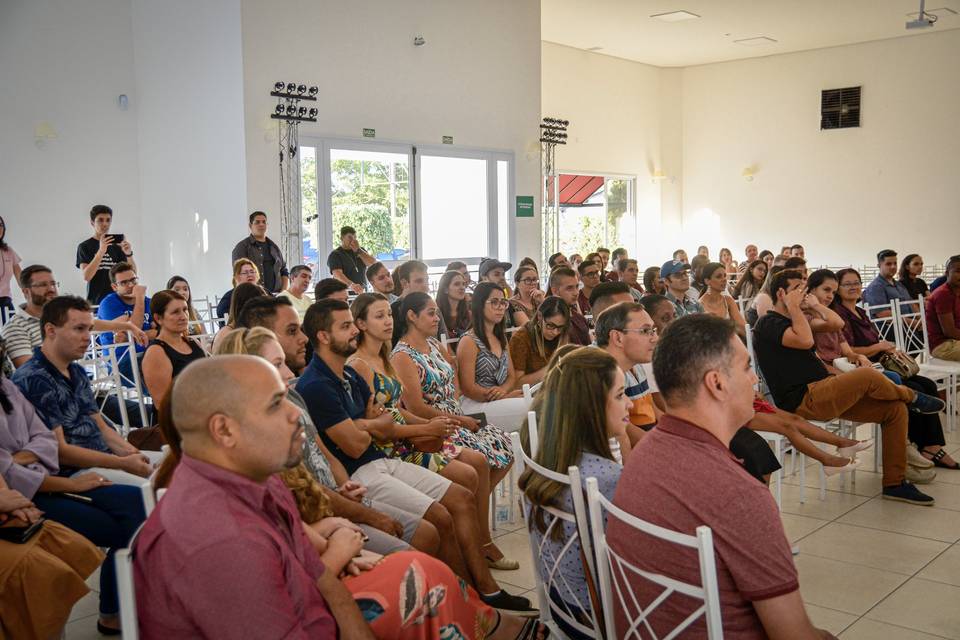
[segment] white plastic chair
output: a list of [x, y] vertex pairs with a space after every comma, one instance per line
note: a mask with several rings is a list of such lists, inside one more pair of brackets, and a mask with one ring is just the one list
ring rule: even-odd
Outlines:
[[522, 385], [522, 390], [523, 396], [528, 408], [532, 405], [533, 400], [533, 396], [539, 391], [542, 386], [543, 382], [542, 381], [533, 385], [527, 384]]
[[131, 539], [131, 548], [119, 550], [115, 553], [114, 559], [116, 571], [116, 577], [120, 609], [120, 620], [122, 628], [122, 635], [125, 640], [138, 640], [139, 634], [133, 571], [133, 561], [131, 553], [132, 543]]
[[[548, 506], [542, 507], [546, 531], [539, 533], [539, 542], [534, 534], [534, 525], [531, 506], [522, 492], [520, 496], [527, 519], [528, 536], [540, 604], [540, 618], [550, 629], [553, 636], [564, 637], [556, 622], [557, 618], [586, 636], [597, 637], [601, 636], [601, 627], [593, 605], [588, 613], [591, 624], [585, 625], [564, 603], [577, 604], [578, 600], [570, 584], [565, 580], [560, 571], [561, 564], [573, 554], [575, 562], [580, 562], [580, 555], [576, 545], [581, 546], [586, 564], [584, 571], [596, 584], [596, 572], [587, 511], [583, 493], [579, 469], [575, 466], [569, 467], [566, 475], [545, 468], [535, 462], [522, 448], [519, 433], [513, 432], [511, 437], [516, 463], [522, 472], [527, 468], [535, 473], [570, 487], [574, 513]], [[576, 532], [564, 541], [560, 553], [554, 558], [547, 544], [555, 530], [564, 528], [564, 524], [575, 524]], [[558, 594], [561, 603], [550, 598], [551, 592]], [[535, 418], [530, 431], [535, 432]]]
[[[631, 515], [613, 504], [600, 493], [596, 478], [587, 478], [587, 499], [601, 602], [607, 615], [605, 619], [606, 637], [642, 640], [641, 629], [656, 639], [648, 619], [656, 613], [657, 607], [674, 594], [680, 594], [704, 602], [666, 636], [664, 640], [681, 637], [685, 630], [700, 618], [705, 620], [708, 639], [713, 640], [723, 639], [723, 633], [712, 532], [708, 526], [697, 527], [695, 535], [687, 535], [658, 526]], [[612, 549], [608, 543], [604, 523], [614, 518], [643, 534], [697, 551], [700, 573], [700, 584], [690, 584], [669, 576], [643, 570], [632, 564]], [[649, 581], [663, 589], [659, 596], [643, 609], [630, 583], [631, 578]], [[621, 610], [630, 626], [618, 635], [613, 613]], [[642, 543], [637, 543], [634, 548], [642, 548]]]
[[[122, 383], [122, 379], [119, 373], [115, 356], [115, 349], [104, 349], [95, 340], [79, 363], [88, 373], [90, 377], [90, 383], [96, 393], [103, 392], [103, 398], [99, 405], [101, 413], [112, 394], [116, 399], [121, 418], [121, 423], [118, 430], [125, 438], [132, 428], [127, 408]], [[111, 420], [104, 415], [104, 419], [113, 426], [117, 427]]]

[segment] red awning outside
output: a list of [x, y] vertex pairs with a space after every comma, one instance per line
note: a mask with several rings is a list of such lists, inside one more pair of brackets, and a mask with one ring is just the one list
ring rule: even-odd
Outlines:
[[589, 176], [581, 175], [561, 174], [559, 177], [559, 194], [561, 206], [583, 206], [585, 201], [604, 187], [604, 178], [601, 176]]

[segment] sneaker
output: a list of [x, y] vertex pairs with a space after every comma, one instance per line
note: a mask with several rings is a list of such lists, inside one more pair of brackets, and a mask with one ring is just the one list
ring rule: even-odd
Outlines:
[[904, 480], [900, 485], [884, 487], [882, 493], [882, 498], [884, 499], [900, 501], [923, 506], [933, 506], [935, 501], [933, 497], [927, 495], [921, 492], [912, 484]]
[[908, 481], [917, 484], [927, 484], [932, 483], [936, 476], [936, 472], [932, 468], [922, 469], [908, 464], [906, 468], [905, 476]]
[[918, 450], [917, 446], [913, 443], [908, 443], [906, 448], [907, 458], [907, 464], [920, 469], [930, 469], [934, 467], [934, 463], [929, 459], [923, 456]]
[[937, 397], [918, 392], [915, 392], [915, 398], [908, 406], [911, 411], [922, 414], [937, 414], [944, 410], [945, 406], [944, 401]]
[[498, 593], [492, 596], [481, 595], [481, 599], [489, 606], [504, 612], [523, 617], [539, 617], [539, 610], [533, 607], [528, 599], [520, 596], [512, 595], [502, 589]]

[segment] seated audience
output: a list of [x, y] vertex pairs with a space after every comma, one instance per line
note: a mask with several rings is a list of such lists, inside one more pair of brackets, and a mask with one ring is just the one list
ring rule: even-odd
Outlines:
[[[945, 283], [947, 279], [946, 272], [946, 267], [943, 275], [939, 276], [933, 280], [930, 284], [929, 289], [930, 294], [937, 289]], [[960, 256], [956, 255], [947, 259], [946, 264], [948, 264], [956, 260], [960, 259]]]
[[645, 269], [643, 279], [643, 290], [649, 294], [657, 294], [662, 295], [665, 293], [666, 289], [660, 274], [660, 267], [652, 266]]
[[[392, 344], [396, 345], [401, 340], [403, 323], [399, 320], [403, 317], [401, 311], [402, 299], [407, 295], [414, 292], [421, 292], [429, 295], [428, 266], [419, 260], [409, 260], [400, 265], [394, 272], [395, 281], [400, 285], [400, 291], [399, 298], [391, 303], [391, 310], [395, 323]], [[450, 335], [450, 331], [440, 313], [438, 327], [435, 335], [438, 339], [441, 335]]]
[[194, 336], [206, 334], [206, 330], [205, 326], [193, 305], [192, 294], [188, 281], [180, 275], [174, 275], [168, 281], [166, 285], [166, 289], [175, 291], [186, 299], [188, 312], [189, 324], [188, 334]]
[[283, 298], [273, 298], [269, 296], [260, 296], [248, 302], [239, 314], [238, 325], [245, 328], [263, 327], [273, 332], [283, 351], [287, 367], [298, 377], [306, 365], [308, 340], [301, 328], [301, 321], [289, 301]]
[[724, 247], [719, 251], [719, 263], [723, 265], [728, 275], [734, 275], [738, 273], [738, 263], [733, 259], [731, 249]]
[[766, 278], [768, 267], [764, 261], [760, 260], [753, 260], [747, 267], [745, 263], [740, 264], [743, 269], [741, 274], [733, 288], [731, 293], [734, 299], [750, 299], [755, 297], [760, 291]]
[[901, 262], [897, 277], [899, 282], [901, 283], [910, 295], [910, 299], [915, 299], [922, 295], [927, 296], [929, 292], [928, 285], [922, 277], [924, 266], [923, 258], [917, 254], [908, 254]]
[[[754, 481], [728, 448], [735, 433], [753, 416], [753, 386], [757, 380], [751, 369], [748, 352], [728, 322], [703, 314], [680, 318], [663, 333], [654, 355], [653, 370], [669, 411], [656, 428], [639, 443], [624, 468], [613, 501], [619, 508], [652, 524], [692, 536], [698, 526], [707, 525], [712, 531], [724, 637], [810, 640], [834, 637], [813, 627], [805, 611], [789, 543], [775, 503], [767, 487]], [[645, 534], [617, 519], [610, 519], [606, 536], [613, 551], [641, 570], [661, 574], [687, 583], [702, 584], [696, 552]], [[652, 632], [661, 638], [687, 618], [700, 603], [674, 595], [664, 600], [646, 620]], [[660, 595], [662, 587], [629, 571], [625, 576], [639, 602], [648, 603]], [[702, 615], [685, 630], [684, 637], [707, 638], [706, 622]], [[619, 636], [625, 633], [627, 620], [624, 610], [612, 611]]]
[[549, 294], [561, 298], [570, 308], [570, 321], [568, 331], [568, 338], [571, 343], [579, 345], [589, 345], [591, 342], [589, 324], [577, 305], [579, 294], [579, 286], [577, 274], [571, 267], [561, 267], [554, 268], [550, 275], [548, 285]]
[[314, 289], [314, 297], [315, 301], [320, 301], [326, 299], [332, 299], [347, 302], [349, 298], [349, 292], [353, 291], [349, 286], [340, 280], [335, 278], [326, 278], [320, 280], [316, 285]]
[[466, 279], [459, 271], [448, 271], [441, 277], [438, 287], [436, 298], [437, 305], [446, 326], [449, 332], [448, 339], [454, 339], [459, 338], [469, 330], [471, 323], [469, 304], [467, 300]]
[[[485, 456], [475, 450], [454, 444], [450, 437], [458, 425], [451, 416], [420, 417], [402, 405], [403, 387], [390, 361], [393, 320], [387, 300], [378, 294], [360, 294], [350, 307], [359, 331], [357, 351], [347, 362], [367, 383], [377, 401], [392, 413], [394, 421], [399, 426], [397, 438], [391, 441], [379, 441], [374, 444], [389, 457], [393, 457], [430, 469], [471, 490], [476, 497], [479, 522], [489, 522], [490, 495], [493, 488], [490, 483], [490, 470]], [[491, 540], [488, 529], [481, 529], [484, 533], [481, 540], [491, 568], [512, 570], [520, 567], [516, 561], [506, 560]], [[452, 272], [462, 279], [458, 272]]]
[[236, 287], [243, 283], [258, 284], [260, 280], [260, 274], [259, 270], [254, 262], [246, 258], [242, 258], [234, 262], [233, 267], [233, 277], [232, 282], [233, 288], [225, 293], [220, 299], [216, 308], [217, 318], [227, 318], [231, 309], [232, 297]]
[[[622, 302], [607, 308], [598, 316], [596, 324], [596, 345], [614, 358], [625, 377], [625, 393], [630, 403], [629, 422], [625, 429], [631, 448], [642, 439], [644, 430], [652, 428], [658, 422], [658, 416], [642, 364], [651, 362], [658, 339], [658, 331], [649, 315], [641, 304], [630, 302]], [[629, 457], [630, 449], [623, 449], [622, 454], [624, 461]]]
[[679, 261], [684, 263], [689, 264], [689, 260], [686, 251], [682, 249], [678, 249], [673, 252], [672, 257], [672, 261]]
[[[58, 285], [50, 268], [40, 265], [30, 265], [22, 270], [20, 279], [21, 289], [26, 302], [18, 307], [16, 312], [0, 329], [0, 337], [6, 344], [6, 353], [14, 368], [18, 368], [27, 362], [33, 355], [33, 350], [41, 344], [42, 336], [40, 319], [44, 305], [58, 296]], [[139, 326], [135, 326], [128, 320], [109, 321], [94, 319], [94, 330], [104, 331], [130, 332], [138, 344], [145, 345], [148, 341], [146, 335]]]
[[507, 262], [503, 262], [493, 258], [484, 258], [480, 263], [478, 270], [479, 278], [479, 282], [490, 282], [499, 285], [508, 299], [512, 295], [504, 273], [512, 268], [512, 264]]
[[278, 294], [278, 295], [289, 299], [300, 317], [301, 322], [307, 310], [312, 302], [306, 294], [313, 277], [312, 270], [309, 266], [300, 264], [293, 267], [290, 271], [290, 279], [288, 288]]
[[76, 360], [82, 358], [90, 343], [90, 334], [93, 324], [90, 306], [84, 299], [71, 296], [60, 296], [44, 305], [41, 320], [43, 339], [41, 346], [35, 348], [33, 358], [15, 372], [12, 379], [46, 424], [57, 436], [60, 476], [70, 476], [89, 469], [115, 483], [139, 486], [163, 455], [158, 452], [141, 452], [106, 423], [95, 402], [92, 387], [84, 369]]
[[582, 284], [577, 299], [577, 307], [584, 316], [591, 315], [591, 309], [589, 301], [592, 290], [602, 282], [602, 276], [601, 263], [587, 260], [581, 263], [577, 270]]
[[590, 301], [594, 317], [595, 318], [606, 309], [621, 302], [633, 302], [633, 297], [632, 292], [627, 283], [620, 281], [616, 282], [608, 282], [602, 283], [595, 288], [591, 294]]
[[533, 269], [538, 271], [539, 269], [536, 262], [533, 258], [527, 256], [522, 258], [518, 264], [518, 269], [519, 267], [528, 266], [533, 268]]
[[268, 295], [265, 289], [258, 284], [245, 282], [237, 285], [232, 291], [229, 315], [227, 322], [217, 333], [212, 344], [212, 351], [216, 351], [220, 343], [227, 333], [241, 326], [240, 321], [241, 311], [248, 302], [253, 299]]
[[458, 271], [463, 275], [469, 289], [473, 283], [467, 264], [462, 261], [452, 261], [446, 266], [445, 271]]
[[738, 273], [742, 276], [747, 270], [753, 266], [752, 263], [759, 259], [759, 251], [757, 246], [749, 243], [745, 248], [745, 259], [741, 261], [738, 267]]
[[366, 268], [377, 262], [375, 258], [359, 245], [354, 227], [345, 226], [340, 229], [340, 245], [329, 254], [327, 261], [327, 265], [332, 277], [348, 286], [355, 293], [363, 293], [366, 287]]
[[599, 259], [597, 261], [601, 269], [601, 280], [605, 280], [607, 266], [610, 265], [610, 261], [611, 253], [609, 249], [605, 247], [598, 247], [596, 251], [597, 256]]
[[202, 347], [195, 341], [186, 337], [189, 330], [189, 324], [186, 300], [179, 294], [171, 290], [163, 290], [154, 295], [151, 301], [151, 314], [158, 328], [158, 335], [150, 344], [144, 356], [142, 365], [144, 382], [148, 391], [153, 398], [160, 399], [165, 397], [175, 379], [187, 365], [206, 356]]
[[[904, 303], [912, 299], [908, 290], [896, 277], [898, 265], [897, 252], [887, 249], [877, 253], [878, 276], [863, 290], [862, 296], [863, 301], [871, 306], [877, 306], [889, 304], [895, 300], [899, 300]], [[875, 317], [891, 317], [891, 310], [885, 310], [871, 313]], [[900, 310], [904, 313], [911, 313], [914, 309], [914, 305], [906, 304], [900, 304]]]
[[[624, 392], [624, 375], [613, 358], [598, 349], [578, 348], [559, 359], [545, 381], [541, 399], [536, 405], [539, 448], [532, 457], [538, 464], [556, 473], [567, 474], [570, 466], [577, 466], [583, 479], [596, 477], [603, 495], [612, 498], [623, 468], [615, 459], [609, 443], [611, 439], [623, 438], [630, 403]], [[572, 514], [574, 510], [570, 488], [528, 469], [520, 476], [519, 487], [529, 503], [529, 512], [525, 514], [529, 532], [539, 547], [542, 578], [566, 586], [562, 592], [554, 589], [548, 595], [555, 603], [579, 619], [587, 621], [592, 605], [579, 542], [569, 543], [577, 531], [574, 522], [558, 522], [548, 535], [547, 526], [549, 516], [542, 507], [557, 508]], [[580, 639], [585, 636], [555, 616], [555, 621], [567, 637]], [[545, 572], [562, 558], [566, 560], [558, 562], [559, 577]], [[529, 451], [529, 436], [525, 425], [525, 448]]]
[[547, 364], [556, 348], [566, 343], [570, 316], [569, 306], [557, 296], [549, 296], [543, 300], [530, 321], [510, 338], [509, 347], [510, 358], [518, 377], [516, 384], [521, 387], [525, 384], [534, 385], [544, 380]]
[[109, 272], [114, 265], [121, 263], [128, 263], [136, 270], [136, 265], [133, 259], [133, 252], [129, 239], [122, 234], [109, 234], [113, 213], [111, 208], [105, 205], [99, 204], [93, 206], [90, 211], [90, 224], [94, 231], [93, 236], [77, 246], [76, 257], [76, 267], [81, 270], [83, 279], [87, 284], [87, 300], [93, 305], [99, 304], [101, 300], [112, 292]]
[[793, 270], [799, 272], [802, 278], [806, 279], [808, 272], [805, 258], [798, 256], [791, 256], [784, 261], [783, 266], [785, 270]]
[[[0, 637], [27, 640], [42, 640], [64, 637], [64, 628], [75, 604], [91, 591], [84, 581], [99, 567], [103, 555], [93, 544], [66, 527], [48, 519], [41, 525], [41, 529], [23, 544], [4, 540], [0, 541], [0, 566], [6, 568], [0, 574]], [[31, 501], [17, 491], [6, 487], [0, 477], [0, 524], [21, 528], [29, 526], [41, 518], [41, 513]]]
[[[527, 265], [520, 265], [514, 272], [515, 287], [514, 294], [510, 299], [511, 307], [511, 312], [515, 314], [515, 320], [521, 320], [518, 312], [522, 312], [527, 319], [533, 318], [539, 306], [543, 301], [546, 295], [540, 288], [540, 279], [539, 274], [535, 266]], [[527, 323], [521, 323], [514, 326], [522, 326]]]
[[[569, 259], [566, 259], [566, 265], [562, 266], [568, 266], [575, 270], [584, 259], [582, 255], [578, 253], [574, 253], [569, 256]], [[561, 262], [558, 262], [558, 266], [561, 266]]]
[[[172, 404], [173, 420], [182, 438], [183, 457], [167, 493], [136, 540], [134, 574], [141, 636], [147, 638], [248, 636], [254, 628], [258, 637], [422, 638], [440, 634], [442, 628], [500, 623], [511, 628], [507, 639], [520, 630], [536, 633], [516, 618], [498, 616], [479, 601], [470, 589], [456, 589], [456, 579], [439, 563], [419, 554], [404, 553], [381, 560], [358, 556], [364, 544], [360, 533], [348, 526], [334, 527], [326, 538], [303, 524], [293, 494], [276, 475], [300, 464], [304, 435], [299, 408], [285, 399], [286, 387], [270, 365], [250, 356], [224, 356], [193, 366], [175, 385]], [[431, 613], [421, 625], [403, 625], [403, 603], [393, 599], [404, 592], [402, 575], [416, 582], [417, 589], [437, 588], [448, 597], [435, 599]], [[259, 504], [266, 501], [273, 515], [266, 519]], [[326, 507], [321, 497], [314, 492], [321, 513]], [[218, 526], [224, 520], [238, 523], [236, 527]]]
[[626, 249], [621, 247], [615, 248], [610, 256], [609, 265], [611, 268], [604, 276], [604, 281], [620, 281], [620, 274], [619, 264], [620, 260], [628, 259], [628, 253]]
[[510, 358], [506, 333], [505, 313], [509, 304], [498, 284], [481, 282], [476, 286], [471, 303], [472, 326], [457, 348], [457, 365], [462, 394], [461, 405], [466, 413], [483, 413], [488, 420], [508, 431], [517, 431], [526, 415], [527, 406], [521, 392], [517, 387], [517, 375]]
[[[83, 568], [80, 582], [91, 574], [103, 557], [92, 545], [109, 548], [100, 573], [100, 615], [97, 626], [105, 635], [119, 634], [119, 608], [113, 553], [127, 546], [132, 535], [145, 518], [139, 487], [115, 485], [95, 471], [64, 477], [57, 475], [59, 470], [57, 438], [47, 427], [32, 405], [12, 382], [3, 378], [0, 382], [0, 494], [16, 493], [47, 519], [43, 529], [50, 528], [53, 539], [63, 541], [68, 552], [61, 557], [68, 565], [58, 568], [40, 556], [40, 566], [47, 565], [44, 574], [62, 576], [62, 586], [54, 586], [42, 599], [43, 607], [29, 606], [27, 610], [50, 608], [58, 612], [61, 600], [74, 593], [85, 594], [87, 589], [78, 590], [76, 573], [65, 570], [75, 561]], [[1, 590], [4, 606], [11, 600], [20, 601], [13, 595], [17, 590]], [[9, 618], [15, 620], [37, 614], [24, 611]], [[10, 527], [10, 520], [0, 515], [0, 522]], [[4, 559], [3, 545], [8, 544], [0, 541], [0, 560]], [[5, 610], [0, 629], [4, 628], [8, 619]], [[87, 539], [87, 544], [75, 539], [77, 534]], [[9, 637], [52, 637], [27, 635]], [[29, 594], [35, 587], [25, 585]], [[49, 550], [59, 555], [55, 548]]]
[[622, 258], [616, 263], [616, 271], [610, 272], [618, 274], [616, 278], [608, 278], [609, 281], [618, 281], [626, 283], [629, 287], [635, 302], [639, 302], [640, 298], [643, 296], [644, 290], [638, 281], [639, 275], [639, 268], [636, 260], [628, 258]]
[[[561, 251], [548, 256], [548, 266], [551, 271], [560, 266], [564, 266], [568, 267], [572, 265]], [[579, 254], [574, 254], [579, 258]]]
[[366, 268], [366, 277], [375, 293], [379, 293], [387, 297], [389, 302], [392, 303], [399, 297], [395, 294], [394, 281], [390, 272], [384, 264], [380, 262], [375, 262]]
[[766, 263], [768, 268], [768, 269], [772, 267], [774, 262], [775, 257], [772, 251], [768, 250], [764, 250], [759, 253], [758, 259]]
[[754, 297], [750, 308], [747, 310], [746, 319], [752, 326], [756, 325], [757, 321], [772, 309], [774, 305], [774, 301], [770, 287], [774, 277], [785, 269], [782, 265], [775, 265], [769, 269], [763, 285], [760, 290]]
[[832, 377], [813, 351], [815, 344], [809, 323], [804, 316], [801, 305], [804, 301], [803, 278], [799, 272], [787, 270], [776, 275], [771, 285], [771, 294], [776, 296], [775, 307], [758, 322], [754, 338], [755, 351], [758, 363], [778, 407], [807, 419], [830, 420], [840, 417], [857, 421], [878, 423], [882, 426], [883, 444], [883, 498], [923, 505], [933, 504], [934, 499], [924, 494], [905, 479], [908, 409], [924, 413], [937, 413], [945, 406], [941, 400], [893, 383], [874, 368], [860, 368]]
[[506, 475], [513, 461], [509, 438], [497, 427], [464, 414], [461, 404], [454, 359], [438, 340], [434, 338], [438, 316], [436, 305], [428, 295], [421, 292], [414, 292], [403, 302], [402, 315], [394, 318], [395, 324], [401, 324], [402, 339], [395, 345], [391, 362], [401, 382], [403, 391], [403, 403], [407, 409], [422, 417], [451, 416], [460, 426], [450, 439], [457, 445], [470, 448], [483, 454], [491, 468], [491, 486], [496, 486]]
[[[125, 263], [117, 263], [110, 270], [110, 279], [114, 292], [101, 299], [96, 315], [101, 320], [117, 322], [128, 322], [141, 329], [150, 340], [157, 336], [150, 315], [150, 297], [146, 295], [146, 287], [140, 284], [138, 276], [132, 265]], [[114, 351], [120, 373], [124, 378], [124, 386], [131, 386], [134, 379], [133, 367], [138, 365], [146, 346], [135, 344], [135, 354], [127, 354], [128, 347], [117, 347]], [[102, 346], [127, 341], [126, 332], [103, 332], [98, 337], [98, 341]]]
[[703, 281], [703, 268], [711, 262], [703, 255], [695, 255], [690, 263], [691, 281], [691, 289], [687, 291], [687, 296], [699, 301], [700, 295], [705, 291], [706, 287]]
[[710, 261], [709, 248], [705, 245], [700, 245], [697, 250], [697, 254], [706, 258], [708, 262]]
[[260, 277], [259, 283], [269, 294], [275, 294], [287, 288], [289, 275], [284, 257], [280, 248], [274, 241], [267, 237], [267, 214], [262, 211], [254, 211], [249, 216], [248, 223], [250, 234], [242, 240], [233, 248], [231, 260], [234, 264], [241, 259], [251, 260], [256, 267]]
[[960, 256], [953, 256], [946, 264], [946, 282], [930, 295], [929, 299], [925, 301], [925, 310], [931, 354], [935, 358], [960, 362]]
[[[435, 554], [439, 544], [439, 538], [435, 528], [428, 524], [423, 526], [419, 517], [381, 502], [374, 502], [365, 496], [366, 488], [361, 484], [351, 480], [342, 465], [325, 447], [310, 417], [304, 400], [291, 386], [295, 381], [294, 375], [287, 365], [284, 352], [274, 333], [259, 325], [252, 329], [237, 329], [228, 334], [216, 354], [254, 355], [263, 358], [276, 368], [287, 389], [287, 398], [301, 409], [306, 437], [303, 450], [303, 465], [318, 483], [328, 502], [333, 515], [351, 521], [369, 538], [364, 548], [384, 555], [414, 547], [429, 554]], [[171, 451], [157, 471], [153, 483], [154, 489], [167, 488], [174, 469], [181, 457], [180, 437], [171, 423], [168, 412], [161, 412], [160, 425]]]
[[325, 300], [312, 305], [304, 322], [304, 330], [314, 347], [315, 354], [295, 387], [306, 401], [311, 417], [329, 451], [344, 465], [351, 477], [367, 486], [370, 497], [398, 504], [432, 523], [440, 533], [441, 547], [440, 556], [463, 578], [477, 587], [484, 602], [498, 608], [533, 614], [527, 599], [501, 591], [493, 579], [480, 549], [477, 513], [473, 494], [467, 489], [420, 466], [388, 458], [373, 443], [373, 439], [383, 440], [396, 439], [397, 426], [391, 413], [380, 404], [373, 402], [371, 390], [353, 368], [346, 365], [346, 359], [355, 353], [358, 330], [346, 303], [336, 300]]
[[805, 251], [803, 246], [799, 244], [795, 244], [790, 247], [790, 257], [798, 257], [804, 259], [805, 257]]
[[694, 313], [704, 313], [703, 307], [697, 299], [692, 299], [688, 293], [691, 288], [690, 276], [689, 274], [691, 266], [684, 261], [676, 259], [665, 263], [660, 270], [661, 277], [666, 289], [664, 295], [675, 305], [677, 318]]
[[641, 303], [653, 321], [658, 330], [658, 334], [662, 334], [666, 327], [677, 318], [676, 309], [675, 305], [665, 296], [656, 294], [648, 294], [642, 298]]
[[705, 312], [723, 319], [732, 321], [738, 334], [745, 339], [745, 321], [734, 298], [727, 291], [728, 278], [723, 263], [709, 263], [702, 270], [703, 280], [706, 287], [699, 300]]

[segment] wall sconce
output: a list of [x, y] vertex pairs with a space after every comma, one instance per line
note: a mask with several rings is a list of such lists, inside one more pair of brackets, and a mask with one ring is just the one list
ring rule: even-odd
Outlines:
[[741, 174], [744, 179], [749, 182], [753, 182], [756, 171], [754, 166], [750, 166], [743, 169]]

